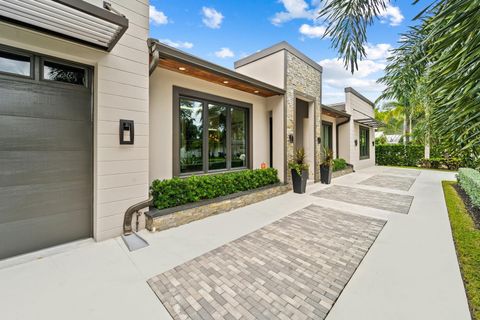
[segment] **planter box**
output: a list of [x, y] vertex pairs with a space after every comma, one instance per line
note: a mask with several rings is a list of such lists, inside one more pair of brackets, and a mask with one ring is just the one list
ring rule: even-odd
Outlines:
[[344, 175], [349, 174], [354, 172], [353, 167], [352, 165], [348, 165], [348, 167], [342, 170], [336, 171], [332, 173], [332, 178], [337, 178]]
[[284, 184], [276, 184], [274, 185], [237, 193], [218, 198], [201, 201], [176, 207], [159, 210], [154, 208], [145, 213], [147, 230], [154, 232], [163, 230], [189, 223], [193, 221], [202, 219], [212, 215], [230, 211], [244, 206], [258, 202], [283, 194], [291, 190], [291, 186]]

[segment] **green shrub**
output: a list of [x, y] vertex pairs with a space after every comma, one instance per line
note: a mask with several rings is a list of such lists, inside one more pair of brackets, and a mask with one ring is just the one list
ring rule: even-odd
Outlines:
[[155, 207], [159, 209], [163, 209], [214, 198], [224, 196], [238, 192], [250, 190], [277, 183], [279, 182], [276, 169], [272, 168], [265, 169], [247, 170], [212, 175], [192, 176], [185, 178], [176, 178], [164, 180], [154, 180], [150, 188], [153, 198]]
[[340, 158], [338, 159], [334, 159], [333, 164], [333, 172], [345, 169], [347, 167], [347, 163], [345, 159]]
[[436, 157], [434, 158], [424, 159], [420, 160], [418, 164], [422, 167], [426, 168], [430, 168], [439, 169], [439, 168], [457, 171], [460, 166], [462, 161], [458, 158], [453, 157], [449, 158]]
[[473, 205], [480, 208], [480, 172], [476, 170], [468, 168], [460, 168], [457, 178], [458, 182], [462, 189], [466, 192], [470, 199]]
[[416, 166], [419, 161], [423, 158], [424, 154], [424, 147], [419, 145], [409, 145], [394, 144], [390, 145], [377, 145], [375, 150], [376, 154], [376, 163], [379, 165], [407, 166]]

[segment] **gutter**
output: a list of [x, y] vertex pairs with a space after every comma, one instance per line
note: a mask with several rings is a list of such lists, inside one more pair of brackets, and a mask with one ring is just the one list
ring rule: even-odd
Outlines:
[[158, 50], [156, 50], [156, 44], [155, 42], [148, 39], [147, 42], [149, 49], [149, 53], [151, 57], [151, 60], [149, 64], [149, 75], [152, 75], [158, 64], [159, 59], [160, 59]]

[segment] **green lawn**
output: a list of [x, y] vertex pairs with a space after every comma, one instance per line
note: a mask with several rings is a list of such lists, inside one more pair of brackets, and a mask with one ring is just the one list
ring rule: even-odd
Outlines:
[[480, 230], [475, 229], [474, 223], [465, 206], [462, 200], [455, 189], [456, 182], [450, 181], [443, 181], [442, 183], [447, 207], [448, 211], [457, 254], [461, 268], [472, 313], [474, 319], [480, 320]]

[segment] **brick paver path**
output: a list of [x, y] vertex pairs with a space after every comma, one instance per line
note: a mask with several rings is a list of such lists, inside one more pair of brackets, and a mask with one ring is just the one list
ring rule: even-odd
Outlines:
[[324, 319], [383, 227], [386, 221], [341, 212], [317, 206], [311, 205], [265, 227], [152, 278], [148, 282], [151, 287], [174, 319], [320, 319]]
[[396, 175], [405, 176], [418, 177], [421, 173], [421, 171], [416, 169], [410, 169], [390, 168], [384, 168], [383, 171], [386, 174], [392, 174]]
[[349, 187], [337, 185], [332, 186], [314, 193], [312, 195], [322, 198], [350, 203], [358, 205], [400, 213], [408, 214], [411, 203], [414, 197], [409, 195], [404, 195], [392, 193]]
[[385, 175], [375, 175], [367, 179], [360, 182], [359, 184], [391, 189], [395, 189], [404, 191], [408, 191], [416, 180], [414, 177], [403, 177], [391, 175]]

